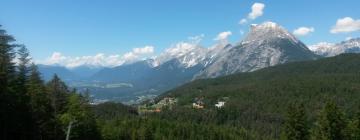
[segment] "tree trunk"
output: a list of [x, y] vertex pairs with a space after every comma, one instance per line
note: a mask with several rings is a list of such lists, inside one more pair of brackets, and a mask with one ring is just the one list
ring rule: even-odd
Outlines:
[[70, 121], [67, 132], [66, 139], [67, 140], [69, 140], [69, 138], [71, 131], [71, 126], [72, 128], [73, 121]]

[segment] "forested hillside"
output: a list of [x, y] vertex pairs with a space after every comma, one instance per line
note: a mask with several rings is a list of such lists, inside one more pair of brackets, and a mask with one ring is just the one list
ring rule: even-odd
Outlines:
[[[360, 102], [360, 54], [344, 54], [332, 58], [328, 58], [314, 61], [296, 62], [267, 68], [249, 73], [243, 73], [212, 79], [198, 80], [175, 89], [168, 92], [159, 97], [157, 101], [165, 97], [169, 97], [177, 99], [176, 109], [163, 112], [160, 116], [168, 119], [193, 121], [227, 125], [234, 126], [244, 127], [250, 131], [255, 131], [266, 139], [271, 138], [279, 138], [288, 108], [293, 104], [303, 104], [309, 126], [314, 126], [317, 121], [320, 111], [324, 106], [326, 102], [333, 102], [341, 107], [348, 118], [354, 117], [359, 110]], [[200, 99], [204, 109], [192, 109], [193, 103], [197, 103]], [[216, 109], [215, 104], [222, 100], [226, 104], [220, 109]], [[186, 116], [180, 114], [187, 114]]]

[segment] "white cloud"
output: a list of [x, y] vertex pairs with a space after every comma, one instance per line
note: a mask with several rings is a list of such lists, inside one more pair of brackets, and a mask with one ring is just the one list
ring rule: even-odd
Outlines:
[[152, 46], [146, 46], [142, 48], [134, 48], [133, 51], [135, 54], [150, 54], [154, 53], [154, 47]]
[[332, 33], [345, 33], [357, 31], [360, 31], [360, 19], [355, 20], [350, 17], [345, 17], [341, 19], [338, 19], [335, 26], [334, 25], [330, 31]]
[[316, 31], [315, 30], [313, 27], [300, 27], [298, 28], [293, 31], [294, 36], [295, 35], [300, 36], [305, 36], [312, 32]]
[[154, 52], [154, 47], [152, 46], [146, 46], [142, 48], [135, 48], [130, 52], [126, 53], [122, 55], [106, 55], [102, 53], [99, 53], [93, 56], [85, 56], [75, 57], [65, 56], [61, 53], [59, 52], [55, 52], [48, 58], [43, 62], [39, 62], [41, 63], [49, 65], [53, 65], [55, 64], [67, 67], [68, 68], [72, 68], [77, 67], [83, 65], [94, 66], [111, 67], [121, 65], [126, 63], [130, 63], [144, 59], [150, 57]]
[[252, 20], [253, 20], [263, 15], [264, 13], [265, 4], [261, 3], [254, 3], [251, 8], [251, 12], [248, 14], [247, 18], [244, 18], [239, 21], [239, 24], [245, 24]]
[[193, 44], [197, 44], [201, 42], [205, 36], [204, 34], [199, 34], [201, 35], [192, 36], [188, 37], [189, 42]]
[[232, 33], [231, 31], [225, 31], [220, 33], [219, 33], [215, 39], [214, 37], [214, 40], [219, 41], [227, 41], [228, 37], [233, 34]]
[[248, 18], [253, 20], [257, 18], [258, 17], [263, 15], [263, 11], [265, 7], [265, 4], [261, 3], [254, 3], [251, 8], [252, 9], [251, 13], [248, 14]]
[[54, 52], [48, 60], [49, 63], [54, 63], [52, 64], [59, 63], [67, 58], [64, 56], [59, 52]]
[[239, 23], [240, 24], [246, 24], [247, 23], [247, 19], [244, 18], [240, 20]]

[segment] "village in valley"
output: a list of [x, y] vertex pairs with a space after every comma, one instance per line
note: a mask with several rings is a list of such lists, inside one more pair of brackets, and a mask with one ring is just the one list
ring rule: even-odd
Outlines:
[[[162, 111], [164, 109], [170, 109], [170, 110], [177, 104], [178, 100], [177, 98], [170, 97], [166, 97], [161, 100], [157, 102], [154, 101], [156, 100], [152, 100], [147, 104], [142, 105], [138, 107], [138, 110], [140, 114], [145, 113], [158, 113]], [[209, 105], [204, 102], [204, 97], [196, 97], [198, 98], [194, 98], [192, 104], [189, 104], [189, 108], [190, 107], [194, 109], [199, 109], [212, 108], [214, 107], [218, 109], [222, 109], [225, 105], [225, 104], [228, 99], [228, 97], [224, 97], [220, 99], [214, 104]]]

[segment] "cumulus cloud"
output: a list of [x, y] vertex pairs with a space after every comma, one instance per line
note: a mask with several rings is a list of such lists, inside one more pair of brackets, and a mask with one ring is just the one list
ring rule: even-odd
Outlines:
[[252, 20], [254, 20], [259, 17], [263, 15], [264, 13], [265, 4], [261, 3], [254, 3], [251, 8], [251, 12], [248, 14], [247, 18], [244, 18], [239, 21], [239, 24], [245, 24]]
[[192, 36], [188, 37], [189, 42], [193, 44], [197, 44], [201, 42], [205, 36], [204, 34], [199, 34], [201, 35]]
[[315, 30], [313, 27], [300, 27], [298, 28], [293, 31], [294, 36], [295, 35], [300, 36], [305, 36], [312, 32], [316, 31]]
[[111, 67], [121, 65], [126, 63], [130, 63], [144, 59], [151, 56], [154, 52], [154, 47], [152, 46], [144, 46], [146, 47], [139, 48], [135, 48], [130, 52], [128, 52], [122, 55], [106, 55], [102, 53], [99, 53], [93, 56], [84, 56], [74, 57], [66, 56], [59, 52], [55, 52], [48, 58], [43, 62], [39, 62], [41, 63], [49, 65], [53, 65], [55, 64], [67, 67], [68, 68], [72, 68], [84, 65], [93, 66]]
[[215, 39], [214, 37], [214, 40], [223, 42], [227, 42], [229, 36], [233, 34], [232, 33], [231, 31], [225, 31], [220, 33], [219, 33]]
[[263, 11], [265, 7], [265, 4], [261, 3], [254, 3], [251, 8], [252, 9], [251, 13], [248, 14], [248, 18], [253, 20], [257, 18], [258, 17], [263, 15]]
[[335, 34], [336, 33], [347, 33], [349, 32], [360, 31], [360, 19], [355, 20], [350, 17], [343, 17], [345, 18], [339, 19], [337, 20], [336, 25], [331, 28], [330, 32]]
[[133, 51], [134, 53], [139, 54], [150, 54], [154, 53], [154, 47], [152, 46], [146, 46], [142, 48], [134, 48]]

